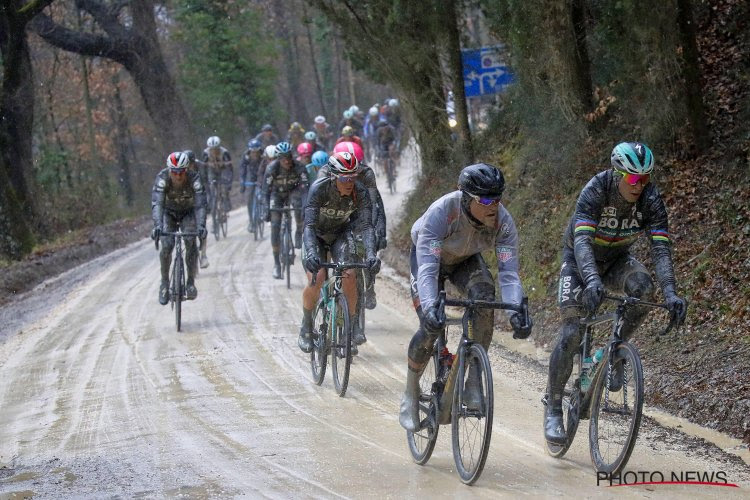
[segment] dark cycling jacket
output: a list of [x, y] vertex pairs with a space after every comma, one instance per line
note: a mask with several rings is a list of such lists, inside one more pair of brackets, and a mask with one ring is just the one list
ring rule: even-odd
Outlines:
[[157, 174], [152, 190], [152, 219], [156, 227], [161, 227], [165, 210], [175, 215], [184, 214], [194, 210], [196, 222], [199, 227], [205, 227], [206, 221], [206, 199], [204, 187], [197, 172], [193, 170], [187, 170], [187, 182], [180, 188], [173, 184], [169, 175], [169, 169], [165, 168]]
[[233, 178], [233, 166], [231, 162], [231, 156], [226, 148], [225, 149], [222, 145], [219, 156], [220, 160], [216, 160], [211, 154], [209, 148], [204, 149], [202, 161], [208, 165], [208, 173], [209, 179], [219, 178], [223, 183], [231, 185]]
[[367, 258], [375, 257], [376, 252], [372, 224], [372, 206], [368, 191], [361, 183], [357, 182], [351, 196], [342, 196], [338, 190], [335, 180], [331, 178], [319, 178], [311, 185], [304, 207], [304, 227], [303, 240], [306, 248], [318, 248], [318, 238], [331, 245], [343, 232], [349, 230], [356, 234], [361, 234]]
[[[372, 224], [376, 235], [381, 238], [386, 237], [386, 218], [382, 198], [377, 187], [376, 177], [374, 171], [367, 165], [360, 163], [360, 172], [358, 176], [357, 181], [365, 186], [370, 196], [371, 203], [373, 203], [372, 218]], [[331, 175], [328, 165], [324, 165], [318, 172], [318, 178], [327, 178]]]
[[282, 167], [279, 160], [276, 159], [270, 163], [266, 169], [264, 187], [267, 201], [272, 194], [285, 195], [298, 188], [303, 190], [308, 188], [308, 183], [307, 172], [304, 165], [295, 160], [292, 160], [292, 166], [288, 170]]
[[257, 182], [258, 180], [257, 176], [262, 155], [259, 155], [257, 159], [252, 160], [250, 151], [248, 150], [243, 154], [240, 166], [241, 181], [244, 186], [244, 182]]
[[647, 184], [636, 202], [632, 203], [625, 200], [619, 192], [618, 185], [621, 177], [610, 169], [595, 175], [583, 189], [577, 201], [575, 211], [564, 233], [564, 244], [568, 249], [573, 249], [581, 278], [587, 284], [598, 275], [596, 263], [609, 263], [629, 252], [629, 248], [645, 230], [650, 238], [652, 254], [656, 275], [662, 290], [675, 287], [675, 281], [668, 228], [667, 212], [659, 191], [653, 183]]
[[504, 206], [500, 204], [495, 227], [482, 226], [478, 228], [471, 222], [461, 207], [462, 191], [454, 191], [443, 196], [434, 202], [427, 210], [412, 226], [411, 237], [415, 246], [418, 270], [417, 277], [417, 291], [423, 311], [434, 305], [438, 298], [438, 278], [441, 264], [450, 265], [457, 264], [476, 254], [493, 249], [497, 257], [498, 271], [498, 282], [503, 302], [521, 304], [523, 292], [519, 275], [518, 236], [514, 221]]

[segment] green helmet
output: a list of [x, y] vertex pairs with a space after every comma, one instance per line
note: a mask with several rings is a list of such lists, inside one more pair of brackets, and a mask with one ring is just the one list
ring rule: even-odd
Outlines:
[[652, 152], [646, 145], [636, 142], [623, 142], [615, 146], [611, 154], [611, 164], [614, 169], [626, 173], [643, 175], [651, 173], [654, 165], [654, 158]]

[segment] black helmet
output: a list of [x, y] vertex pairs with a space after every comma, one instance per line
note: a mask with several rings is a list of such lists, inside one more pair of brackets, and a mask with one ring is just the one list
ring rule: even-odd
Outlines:
[[460, 173], [458, 181], [458, 188], [462, 191], [471, 195], [478, 196], [483, 196], [500, 197], [504, 189], [504, 179], [503, 175], [499, 169], [493, 166], [483, 163], [466, 166]]
[[189, 162], [191, 163], [195, 161], [195, 153], [191, 150], [185, 150], [183, 153], [187, 155]]

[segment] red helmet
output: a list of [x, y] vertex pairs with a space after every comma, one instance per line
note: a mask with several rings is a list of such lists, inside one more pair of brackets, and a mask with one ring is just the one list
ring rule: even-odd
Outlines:
[[184, 171], [187, 168], [189, 161], [188, 155], [183, 152], [176, 152], [170, 153], [166, 161], [166, 165], [171, 171], [178, 172]]
[[354, 155], [359, 163], [364, 160], [364, 155], [362, 147], [358, 144], [350, 141], [343, 141], [335, 145], [334, 149], [334, 153], [343, 152], [348, 152]]
[[352, 175], [358, 173], [359, 169], [359, 163], [356, 157], [352, 153], [346, 152], [334, 152], [334, 154], [329, 157], [328, 164], [329, 168], [332, 173], [338, 175]]
[[303, 156], [308, 156], [312, 154], [313, 152], [313, 145], [307, 142], [301, 142], [297, 147], [297, 151], [298, 155]]

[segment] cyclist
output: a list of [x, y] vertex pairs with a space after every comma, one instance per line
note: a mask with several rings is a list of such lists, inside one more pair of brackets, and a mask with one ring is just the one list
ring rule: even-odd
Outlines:
[[313, 148], [311, 144], [307, 142], [301, 142], [296, 149], [298, 157], [295, 159], [303, 165], [309, 164], [313, 153]]
[[248, 231], [252, 233], [254, 230], [252, 223], [252, 207], [255, 196], [256, 186], [258, 179], [258, 173], [262, 157], [261, 151], [263, 146], [260, 141], [253, 139], [248, 142], [248, 148], [243, 155], [240, 165], [241, 181], [240, 190], [243, 194], [248, 186], [249, 188], [247, 205], [249, 221], [248, 226]]
[[[307, 285], [303, 291], [303, 317], [299, 335], [298, 344], [302, 351], [308, 353], [312, 350], [311, 334], [312, 330], [312, 314], [325, 278], [325, 270], [321, 270], [321, 263], [327, 260], [329, 251], [335, 261], [353, 261], [356, 257], [352, 232], [362, 235], [366, 258], [370, 273], [374, 276], [380, 270], [380, 261], [377, 257], [371, 221], [371, 202], [366, 187], [355, 181], [359, 168], [356, 157], [347, 152], [333, 154], [328, 160], [329, 176], [317, 179], [311, 187], [305, 206], [305, 216], [304, 243], [302, 253], [303, 264], [307, 272]], [[356, 313], [357, 294], [355, 274], [347, 269], [342, 284], [343, 292], [347, 299], [350, 316]], [[354, 320], [352, 353], [356, 355], [358, 340], [355, 336], [363, 334]], [[316, 285], [309, 285], [312, 275], [317, 273]]]
[[343, 142], [352, 142], [357, 144], [361, 147], [364, 147], [361, 139], [359, 136], [355, 135], [355, 131], [353, 127], [349, 126], [345, 126], [342, 130], [342, 135], [336, 140], [336, 144]]
[[[564, 444], [566, 439], [562, 416], [562, 397], [564, 386], [571, 372], [574, 355], [581, 341], [579, 327], [580, 318], [587, 312], [594, 313], [602, 301], [605, 288], [631, 296], [652, 300], [654, 285], [647, 268], [631, 255], [629, 248], [644, 231], [650, 237], [652, 259], [660, 286], [672, 315], [681, 321], [685, 318], [688, 303], [676, 294], [676, 282], [673, 267], [666, 209], [658, 189], [649, 181], [654, 165], [654, 155], [646, 145], [636, 142], [623, 142], [614, 147], [610, 159], [612, 168], [599, 173], [590, 180], [579, 195], [574, 212], [564, 234], [558, 298], [562, 321], [558, 341], [550, 357], [548, 387], [548, 411], [545, 423], [545, 437], [550, 443]], [[626, 317], [621, 332], [626, 340], [644, 320], [647, 309], [633, 308]], [[619, 390], [622, 385], [622, 363], [615, 366], [611, 391]]]
[[224, 210], [231, 211], [231, 203], [229, 197], [229, 193], [233, 179], [233, 168], [230, 155], [227, 149], [222, 146], [219, 136], [210, 136], [207, 141], [207, 147], [203, 152], [203, 162], [207, 164], [208, 180], [208, 187], [209, 207], [213, 207], [214, 200], [217, 194], [216, 189], [221, 189], [224, 196], [225, 204]]
[[371, 160], [376, 146], [376, 125], [379, 120], [379, 112], [377, 107], [373, 106], [368, 110], [368, 115], [365, 119], [363, 131], [363, 136], [367, 152], [367, 157]]
[[360, 135], [362, 128], [362, 123], [354, 117], [354, 112], [350, 109], [348, 109], [343, 112], [343, 118], [339, 124], [338, 130], [343, 130], [344, 127], [349, 126], [354, 129], [354, 135]]
[[[447, 194], [436, 200], [411, 228], [412, 245], [410, 258], [411, 278], [411, 293], [420, 324], [409, 345], [406, 388], [401, 402], [399, 419], [401, 426], [413, 432], [418, 425], [419, 380], [432, 353], [435, 341], [445, 325], [445, 318], [440, 316], [436, 302], [446, 278], [471, 299], [495, 300], [495, 284], [480, 252], [493, 249], [497, 257], [499, 287], [503, 302], [521, 304], [523, 292], [519, 276], [518, 237], [513, 219], [501, 202], [505, 179], [499, 169], [488, 164], [480, 163], [465, 167], [458, 177], [458, 190]], [[480, 309], [475, 320], [474, 337], [486, 350], [489, 346], [493, 335], [494, 309]], [[481, 409], [481, 385], [479, 367], [471, 363], [464, 393], [469, 409]], [[532, 324], [523, 324], [523, 315], [512, 311], [508, 316], [516, 339], [530, 336]]]
[[[207, 165], [203, 162], [196, 159], [195, 153], [191, 150], [185, 150], [184, 152], [188, 158], [188, 171], [194, 171], [199, 174], [201, 182], [203, 185], [205, 190], [207, 185], [208, 179]], [[201, 269], [209, 267], [209, 263], [206, 250], [207, 242], [206, 238], [199, 239], [200, 245], [200, 251], [199, 264]], [[206, 212], [208, 212], [208, 201], [207, 196], [204, 196], [205, 205]]]
[[[205, 240], [207, 233], [206, 229], [205, 192], [198, 173], [194, 170], [188, 170], [189, 156], [183, 152], [173, 152], [167, 157], [166, 168], [157, 174], [152, 190], [152, 218], [154, 226], [150, 235], [154, 241], [160, 238], [161, 248], [160, 252], [161, 282], [159, 293], [159, 304], [166, 305], [169, 300], [169, 275], [171, 260], [171, 254], [175, 244], [173, 236], [162, 236], [163, 231], [175, 232], [179, 226], [184, 232], [198, 232], [200, 239]], [[197, 290], [194, 283], [198, 255], [195, 238], [185, 238], [186, 250], [185, 254], [187, 270], [186, 297], [191, 300], [197, 298]]]
[[288, 130], [286, 138], [286, 142], [290, 143], [293, 149], [296, 149], [297, 146], [305, 140], [304, 137], [305, 131], [302, 127], [300, 123], [295, 121], [290, 126]]
[[[372, 225], [374, 229], [376, 248], [378, 251], [387, 247], [386, 228], [386, 219], [383, 201], [378, 189], [374, 171], [364, 163], [364, 154], [361, 147], [355, 143], [351, 142], [342, 142], [335, 145], [334, 152], [348, 152], [354, 155], [359, 164], [359, 173], [357, 177], [357, 181], [364, 185], [368, 191], [372, 205]], [[374, 309], [377, 304], [376, 294], [374, 288], [374, 280], [368, 280], [365, 299], [365, 307], [368, 309]], [[330, 169], [325, 165], [319, 172], [318, 177], [326, 177], [330, 175]], [[361, 235], [357, 235], [357, 240], [361, 240]]]
[[316, 132], [310, 130], [305, 133], [305, 141], [313, 148], [313, 152], [325, 150], [324, 146], [317, 141], [317, 136]]
[[308, 182], [310, 186], [318, 177], [319, 172], [321, 168], [327, 164], [329, 156], [325, 151], [316, 151], [311, 158], [311, 162], [306, 167], [308, 178]]
[[278, 136], [273, 132], [273, 128], [271, 124], [264, 124], [261, 129], [261, 131], [253, 138], [260, 141], [264, 148], [271, 145], [275, 146], [279, 141]]
[[[301, 248], [302, 242], [302, 205], [308, 186], [307, 172], [304, 165], [293, 159], [291, 145], [287, 142], [281, 142], [276, 145], [275, 152], [276, 159], [268, 165], [265, 175], [265, 198], [268, 206], [272, 208], [282, 208], [290, 204], [294, 209], [294, 214], [296, 227], [295, 238], [295, 248]], [[274, 262], [273, 278], [282, 279], [279, 256], [280, 250], [280, 233], [282, 213], [269, 211], [265, 220], [271, 222], [271, 239]]]
[[317, 139], [322, 145], [324, 150], [328, 151], [332, 148], [331, 142], [333, 138], [333, 134], [331, 130], [331, 126], [326, 121], [325, 117], [321, 115], [315, 116], [314, 123], [311, 129], [317, 134]]

